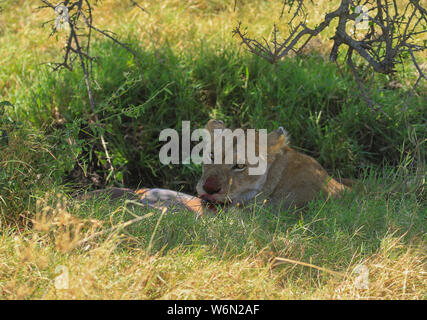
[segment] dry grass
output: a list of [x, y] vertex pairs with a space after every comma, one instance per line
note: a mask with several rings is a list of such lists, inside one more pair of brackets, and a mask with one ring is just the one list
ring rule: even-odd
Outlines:
[[[130, 37], [141, 43], [145, 47], [149, 46], [161, 47], [166, 44], [179, 51], [195, 49], [202, 41], [232, 43], [238, 47], [238, 40], [232, 38], [232, 30], [240, 20], [248, 29], [249, 34], [258, 39], [271, 37], [273, 23], [277, 23], [279, 29], [284, 38], [290, 33], [286, 23], [293, 16], [286, 9], [281, 19], [283, 0], [265, 1], [258, 0], [239, 3], [235, 10], [234, 0], [198, 0], [184, 1], [174, 0], [152, 1], [139, 1], [142, 7], [146, 8], [148, 13], [142, 11], [136, 7], [132, 7], [129, 1], [103, 0], [95, 9], [94, 24], [101, 29], [110, 30], [125, 38]], [[39, 64], [59, 60], [62, 53], [61, 49], [65, 40], [60, 34], [56, 37], [49, 37], [51, 24], [41, 26], [44, 22], [54, 19], [54, 13], [49, 9], [37, 10], [40, 4], [36, 1], [7, 0], [2, 3], [4, 10], [0, 17], [0, 65], [8, 66], [9, 71], [0, 73], [0, 94], [7, 98], [20, 89], [26, 79], [36, 77], [35, 72]], [[336, 3], [325, 0], [319, 0], [310, 4], [308, 26], [313, 27], [322, 21], [324, 14], [336, 8]], [[335, 23], [333, 23], [308, 46], [313, 47], [319, 52], [328, 53], [332, 45], [330, 38], [335, 29]], [[425, 57], [425, 53], [417, 53], [421, 55]]]
[[[40, 210], [37, 214], [32, 230], [12, 236], [5, 231], [0, 238], [0, 298], [5, 299], [425, 299], [427, 280], [425, 265], [426, 254], [422, 247], [409, 247], [401, 244], [400, 238], [390, 237], [384, 240], [378, 252], [361, 262], [370, 270], [368, 289], [358, 289], [355, 283], [358, 275], [354, 271], [358, 263], [352, 263], [338, 276], [291, 263], [278, 266], [272, 263], [261, 254], [253, 257], [226, 259], [218, 259], [202, 247], [195, 250], [179, 247], [166, 253], [159, 252], [150, 256], [145, 249], [132, 246], [132, 239], [115, 232], [106, 233], [99, 239], [81, 243], [85, 239], [105, 228], [99, 220], [78, 219], [67, 211], [67, 203], [62, 197], [53, 208], [45, 201], [39, 201]], [[68, 288], [63, 287], [64, 275], [68, 276]]]
[[[248, 31], [255, 36], [269, 37], [273, 24], [271, 12], [275, 12], [273, 21], [278, 21], [282, 7], [283, 1], [252, 1], [242, 4], [234, 11], [234, 0], [221, 1], [213, 0], [203, 0], [181, 1], [177, 0], [157, 1], [138, 1], [142, 6], [148, 10], [149, 14], [143, 12], [139, 9], [131, 6], [129, 1], [104, 0], [95, 10], [95, 25], [102, 29], [107, 29], [115, 32], [119, 35], [127, 35], [140, 42], [144, 46], [161, 46], [167, 43], [173, 48], [180, 50], [188, 50], [193, 48], [201, 41], [219, 41], [232, 42], [238, 46], [238, 39], [232, 39], [232, 30], [240, 19], [248, 26]], [[7, 1], [3, 4], [4, 10], [0, 18], [0, 65], [9, 66], [8, 72], [0, 75], [0, 95], [7, 97], [20, 88], [24, 79], [34, 77], [35, 70], [38, 64], [52, 61], [59, 58], [63, 41], [60, 34], [58, 40], [54, 37], [49, 38], [51, 24], [42, 27], [42, 23], [55, 18], [54, 13], [50, 9], [38, 10], [39, 2], [19, 0], [20, 1]], [[329, 1], [321, 0], [316, 2], [314, 12], [322, 12], [335, 6]], [[321, 14], [314, 14], [309, 23], [315, 25], [321, 20]], [[325, 41], [328, 37], [328, 31], [322, 37]], [[283, 27], [284, 37], [288, 31]], [[318, 43], [319, 48], [326, 48]], [[283, 22], [288, 18], [284, 15]]]

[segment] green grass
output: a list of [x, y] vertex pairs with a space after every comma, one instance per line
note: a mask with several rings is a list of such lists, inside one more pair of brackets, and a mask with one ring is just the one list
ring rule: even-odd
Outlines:
[[[198, 48], [186, 53], [176, 53], [171, 48], [138, 50], [143, 69], [141, 77], [127, 52], [108, 42], [98, 42], [95, 51], [102, 58], [94, 65], [95, 97], [101, 126], [90, 125], [91, 111], [88, 105], [84, 84], [80, 71], [55, 73], [42, 71], [38, 80], [29, 84], [28, 90], [20, 92], [15, 99], [17, 118], [27, 120], [37, 128], [45, 128], [48, 133], [60, 132], [63, 138], [57, 145], [67, 149], [66, 139], [72, 138], [75, 143], [72, 151], [79, 160], [81, 168], [98, 171], [104, 182], [135, 187], [139, 185], [165, 187], [192, 192], [200, 172], [200, 166], [162, 166], [157, 159], [161, 144], [158, 140], [159, 132], [167, 127], [180, 130], [181, 120], [190, 120], [193, 129], [203, 127], [210, 117], [222, 119], [231, 127], [242, 126], [272, 130], [282, 125], [290, 133], [292, 146], [316, 158], [329, 172], [349, 177], [358, 177], [362, 169], [370, 166], [397, 165], [408, 155], [412, 157], [415, 149], [421, 150], [421, 157], [425, 157], [422, 138], [426, 131], [426, 124], [419, 119], [426, 119], [426, 97], [421, 95], [410, 100], [410, 106], [404, 113], [404, 99], [409, 91], [405, 89], [391, 90], [383, 89], [384, 81], [378, 78], [372, 91], [373, 98], [381, 104], [388, 116], [371, 110], [354, 90], [355, 84], [350, 76], [342, 79], [336, 67], [315, 54], [302, 59], [290, 58], [285, 60], [276, 68], [259, 59], [231, 46], [203, 44]], [[114, 177], [106, 177], [105, 160], [99, 137], [105, 131], [111, 158], [116, 169]], [[70, 166], [69, 151], [65, 156], [65, 164]]]
[[[305, 210], [294, 212], [258, 207], [249, 212], [234, 210], [211, 217], [197, 218], [190, 212], [157, 213], [125, 228], [120, 228], [121, 223], [151, 213], [145, 209], [128, 210], [124, 202], [111, 203], [101, 199], [79, 202], [71, 199], [67, 202], [52, 195], [38, 197], [37, 213], [33, 230], [23, 230], [12, 240], [13, 231], [4, 231], [0, 238], [0, 256], [6, 256], [5, 263], [0, 266], [0, 296], [12, 298], [49, 298], [84, 299], [115, 298], [162, 299], [167, 298], [216, 299], [220, 298], [245, 299], [288, 299], [292, 298], [351, 299], [357, 298], [398, 299], [425, 299], [425, 284], [426, 203], [406, 185], [407, 177], [396, 170], [389, 169], [380, 175], [370, 175], [364, 178], [366, 190], [354, 190], [338, 200], [319, 200], [311, 202]], [[355, 268], [361, 264], [369, 268], [370, 290], [358, 290], [354, 288]], [[58, 265], [69, 268], [71, 289], [56, 291], [51, 280], [56, 278]], [[315, 270], [316, 265], [340, 273], [342, 277]], [[289, 259], [295, 262], [277, 265], [273, 263], [276, 257]], [[92, 239], [73, 249], [69, 248], [86, 237]], [[312, 268], [301, 266], [299, 262], [311, 263]], [[398, 190], [391, 186], [397, 182], [403, 186]], [[91, 237], [100, 230], [107, 231], [96, 237]]]
[[[163, 215], [157, 214], [129, 228], [126, 232], [137, 240], [139, 246], [148, 248], [156, 224], [157, 231], [151, 244], [153, 252], [174, 250], [178, 247], [204, 247], [219, 258], [232, 259], [237, 256], [254, 256], [266, 249], [273, 255], [279, 256], [283, 253], [293, 254], [305, 261], [311, 259], [313, 263], [338, 268], [345, 268], [350, 262], [355, 251], [362, 256], [370, 256], [379, 249], [382, 241], [389, 236], [399, 237], [405, 234], [403, 242], [410, 242], [418, 237], [425, 238], [426, 228], [426, 208], [424, 200], [407, 189], [402, 189], [397, 192], [384, 186], [396, 181], [405, 182], [405, 178], [395, 173], [392, 180], [383, 175], [381, 183], [373, 181], [372, 177], [366, 177], [364, 181], [369, 191], [353, 191], [340, 200], [322, 200], [314, 201], [304, 210], [295, 211], [289, 210], [276, 210], [259, 206], [245, 210], [234, 210], [222, 212], [215, 216], [203, 219], [199, 219], [189, 212], [179, 214], [170, 212]], [[115, 211], [113, 222], [118, 223], [130, 220], [134, 216], [125, 209], [125, 204], [117, 204], [115, 208], [99, 200], [90, 201], [79, 207], [77, 214], [84, 218], [110, 220], [109, 212]], [[141, 215], [148, 212], [142, 209], [131, 212]], [[297, 252], [288, 253], [290, 249]]]

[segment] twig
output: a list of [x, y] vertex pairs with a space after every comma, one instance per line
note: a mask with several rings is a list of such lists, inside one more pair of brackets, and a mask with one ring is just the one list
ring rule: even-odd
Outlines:
[[[276, 266], [285, 263], [291, 263], [308, 267], [312, 268], [329, 273], [336, 276], [345, 277], [346, 275], [342, 273], [336, 271], [330, 270], [326, 268], [320, 267], [312, 264], [299, 261], [285, 258], [276, 257], [274, 260], [273, 265], [274, 266]], [[277, 261], [278, 263], [275, 262]]]
[[[403, 63], [407, 54], [411, 56], [412, 62], [420, 75], [416, 81], [411, 93], [412, 95], [421, 80], [426, 79], [415, 58], [414, 52], [426, 50], [427, 46], [415, 43], [415, 39], [427, 34], [427, 30], [422, 26], [422, 22], [427, 23], [427, 10], [421, 6], [421, 2], [417, 0], [409, 0], [403, 11], [399, 9], [395, 0], [341, 0], [339, 7], [335, 10], [326, 14], [322, 22], [313, 28], [308, 27], [306, 21], [307, 14], [304, 8], [304, 0], [284, 0], [280, 16], [282, 19], [286, 4], [289, 5], [289, 13], [295, 5], [296, 7], [288, 23], [290, 33], [288, 37], [280, 43], [276, 42], [278, 30], [274, 24], [273, 33], [273, 44], [272, 48], [264, 40], [264, 44], [248, 36], [246, 31], [243, 31], [241, 22], [233, 29], [233, 35], [237, 35], [250, 52], [266, 60], [272, 64], [276, 64], [285, 56], [292, 52], [300, 53], [310, 40], [328, 27], [334, 19], [339, 19], [333, 38], [334, 43], [329, 56], [331, 61], [336, 62], [340, 48], [345, 45], [349, 54], [347, 62], [353, 72], [354, 77], [360, 89], [361, 94], [371, 109], [376, 105], [364, 90], [352, 60], [352, 54], [357, 53], [375, 72], [385, 74], [394, 74], [396, 64]], [[363, 13], [368, 19], [368, 27], [361, 39], [356, 38], [355, 32], [351, 36], [345, 27], [352, 21], [357, 28], [356, 22], [360, 19], [360, 14], [351, 11], [358, 7], [367, 9], [369, 14]], [[381, 107], [375, 109], [385, 114]], [[298, 16], [300, 21], [296, 21]]]
[[348, 48], [347, 59], [347, 63], [350, 67], [353, 73], [355, 80], [358, 85], [360, 91], [365, 101], [368, 105], [374, 112], [378, 110], [384, 115], [388, 118], [389, 118], [388, 114], [385, 112], [379, 104], [374, 102], [368, 95], [366, 92], [361, 80], [358, 75], [356, 69], [352, 60], [352, 48]]
[[136, 1], [132, 0], [130, 0], [133, 5], [137, 7], [142, 11], [148, 14], [150, 13], [146, 10], [146, 9], [139, 5]]

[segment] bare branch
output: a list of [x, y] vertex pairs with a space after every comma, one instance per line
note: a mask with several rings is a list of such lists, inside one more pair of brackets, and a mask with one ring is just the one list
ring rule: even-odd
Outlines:
[[[358, 77], [353, 61], [353, 54], [358, 54], [376, 73], [389, 74], [395, 73], [396, 65], [404, 62], [406, 57], [410, 57], [419, 74], [413, 90], [421, 81], [426, 79], [415, 58], [414, 52], [426, 50], [426, 40], [423, 45], [415, 42], [427, 34], [427, 10], [422, 7], [420, 0], [409, 0], [402, 11], [395, 0], [341, 0], [338, 8], [326, 14], [322, 22], [313, 28], [308, 27], [306, 21], [307, 14], [304, 4], [304, 0], [285, 0], [280, 15], [282, 19], [286, 4], [289, 5], [289, 14], [294, 7], [295, 10], [288, 23], [289, 31], [289, 36], [280, 43], [276, 42], [278, 30], [274, 24], [272, 47], [264, 40], [263, 44], [249, 36], [246, 31], [242, 31], [242, 25], [240, 21], [233, 31], [233, 35], [237, 35], [250, 52], [266, 60], [274, 65], [291, 52], [300, 53], [310, 40], [318, 35], [330, 25], [332, 21], [339, 19], [333, 38], [334, 43], [330, 53], [330, 60], [336, 62], [341, 47], [346, 45], [348, 54], [347, 63], [352, 70], [356, 81], [360, 87], [362, 95], [370, 107], [377, 105], [369, 98]], [[366, 24], [362, 29], [358, 24], [361, 18], [367, 19]], [[347, 29], [347, 24], [354, 24], [354, 31], [350, 34]], [[295, 23], [298, 17], [300, 22]], [[383, 112], [381, 108], [377, 109]]]

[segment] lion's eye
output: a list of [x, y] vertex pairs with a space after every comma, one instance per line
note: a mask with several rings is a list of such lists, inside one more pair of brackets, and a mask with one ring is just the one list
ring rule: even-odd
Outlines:
[[246, 167], [246, 165], [244, 164], [237, 164], [233, 166], [232, 169], [232, 170], [239, 171], [243, 171]]

